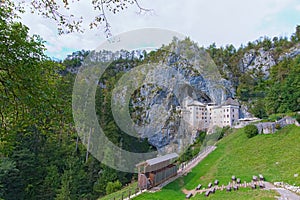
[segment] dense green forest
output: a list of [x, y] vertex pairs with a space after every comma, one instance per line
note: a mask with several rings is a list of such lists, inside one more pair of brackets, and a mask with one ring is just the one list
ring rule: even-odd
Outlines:
[[[51, 61], [45, 54], [44, 41], [38, 36], [29, 36], [27, 27], [20, 23], [15, 21], [10, 9], [0, 8], [0, 54], [1, 58], [0, 69], [0, 133], [1, 137], [0, 144], [0, 199], [14, 200], [21, 199], [95, 199], [101, 196], [114, 191], [132, 180], [133, 174], [118, 172], [103, 165], [89, 154], [81, 143], [75, 131], [74, 124], [72, 117], [71, 96], [75, 75], [65, 71], [66, 67], [74, 67], [81, 64], [79, 58], [69, 59], [59, 63]], [[123, 147], [135, 151], [147, 151], [151, 149], [146, 140], [134, 140], [124, 135], [118, 130], [113, 122], [111, 113], [107, 111], [108, 107], [100, 105], [103, 115], [99, 117], [101, 123], [107, 124], [105, 131], [112, 141], [118, 144], [122, 139]], [[105, 102], [109, 101], [105, 95], [111, 90], [108, 88], [98, 97]], [[107, 85], [114, 81], [112, 78], [107, 80]], [[86, 52], [82, 52], [82, 57], [87, 56]]]
[[[60, 62], [51, 61], [45, 54], [44, 41], [38, 36], [29, 36], [27, 26], [15, 21], [11, 10], [5, 7], [0, 9], [0, 114], [0, 199], [12, 200], [25, 199], [55, 199], [59, 200], [72, 199], [94, 199], [119, 189], [136, 178], [135, 174], [119, 172], [102, 164], [90, 155], [82, 144], [75, 131], [72, 115], [72, 90], [75, 74], [69, 73], [66, 69], [80, 66], [83, 58], [88, 55], [88, 51], [75, 52], [73, 57]], [[219, 48], [213, 45], [206, 49], [219, 67], [226, 63], [232, 77], [228, 77], [224, 69], [220, 68], [223, 77], [234, 80], [238, 99], [250, 105], [252, 113], [260, 118], [276, 113], [282, 113], [300, 110], [300, 56], [293, 59], [286, 59], [272, 67], [269, 79], [264, 79], [260, 74], [242, 73], [237, 66], [242, 55], [250, 49], [256, 48], [274, 49], [274, 55], [278, 56], [289, 48], [298, 43], [300, 39], [300, 28], [290, 39], [284, 38], [265, 39], [251, 43], [236, 50], [232, 45]], [[150, 151], [154, 148], [146, 140], [134, 138], [125, 134], [116, 126], [110, 109], [111, 93], [114, 85], [125, 71], [118, 70], [117, 65], [129, 69], [140, 64], [159, 59], [164, 51], [150, 52], [144, 59], [120, 59], [113, 62], [104, 75], [101, 80], [107, 87], [97, 89], [96, 109], [99, 121], [110, 140], [124, 149], [135, 152], [145, 152]]]

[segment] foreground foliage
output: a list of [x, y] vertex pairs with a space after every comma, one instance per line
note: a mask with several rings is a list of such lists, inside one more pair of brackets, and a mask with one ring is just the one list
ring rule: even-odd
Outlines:
[[[0, 199], [12, 200], [35, 199], [95, 199], [119, 188], [132, 180], [133, 174], [118, 172], [103, 165], [88, 153], [76, 134], [72, 117], [71, 96], [75, 75], [66, 73], [62, 63], [53, 62], [45, 56], [43, 42], [39, 36], [29, 36], [27, 27], [20, 23], [15, 21], [11, 9], [4, 7], [0, 7], [0, 55], [1, 59], [0, 68]], [[134, 148], [148, 147], [147, 143], [138, 141]], [[108, 135], [118, 135], [114, 128]], [[78, 65], [78, 61], [64, 64], [73, 65]], [[125, 144], [129, 146], [127, 139]], [[105, 116], [110, 117], [108, 112]], [[120, 142], [120, 139], [115, 141]]]

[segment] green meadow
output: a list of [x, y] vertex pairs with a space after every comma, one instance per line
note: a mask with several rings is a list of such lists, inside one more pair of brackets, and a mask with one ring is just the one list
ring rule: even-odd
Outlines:
[[[216, 179], [222, 184], [227, 185], [231, 180], [231, 176], [234, 175], [244, 181], [250, 182], [253, 175], [262, 174], [268, 182], [283, 181], [292, 184], [300, 185], [300, 177], [294, 177], [294, 174], [300, 173], [300, 158], [299, 154], [300, 150], [300, 127], [291, 125], [281, 129], [274, 134], [264, 135], [258, 135], [250, 139], [246, 137], [243, 129], [235, 130], [217, 143], [217, 149], [213, 152], [200, 163], [186, 176], [180, 178], [164, 187], [161, 191], [154, 193], [145, 193], [133, 199], [138, 200], [169, 200], [186, 199], [182, 189], [193, 190], [199, 183], [205, 187]], [[253, 190], [247, 188], [234, 192], [218, 191], [207, 199], [274, 199], [274, 196], [278, 195], [275, 191]], [[205, 199], [204, 194], [198, 194], [191, 199]]]

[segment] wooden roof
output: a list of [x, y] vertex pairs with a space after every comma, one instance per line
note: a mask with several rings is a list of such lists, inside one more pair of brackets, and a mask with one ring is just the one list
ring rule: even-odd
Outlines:
[[155, 171], [165, 167], [171, 164], [172, 160], [177, 158], [178, 156], [178, 154], [176, 153], [170, 153], [172, 154], [167, 154], [163, 156], [161, 156], [151, 159], [147, 160], [136, 165], [137, 167], [142, 166], [144, 166], [148, 172], [151, 171]]
[[167, 154], [163, 156], [157, 157], [152, 159], [146, 160], [146, 162], [149, 166], [153, 166], [154, 165], [165, 161], [169, 161], [178, 157], [178, 154], [176, 153], [170, 153], [172, 154]]

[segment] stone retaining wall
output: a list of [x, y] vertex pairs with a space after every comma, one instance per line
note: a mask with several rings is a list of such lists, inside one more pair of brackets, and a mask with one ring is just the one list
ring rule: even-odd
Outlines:
[[275, 122], [266, 122], [255, 124], [259, 132], [259, 134], [268, 134], [276, 132], [278, 130], [276, 129], [279, 125], [281, 128], [288, 125], [293, 124], [299, 126], [299, 124], [294, 118], [290, 117], [285, 117]]

